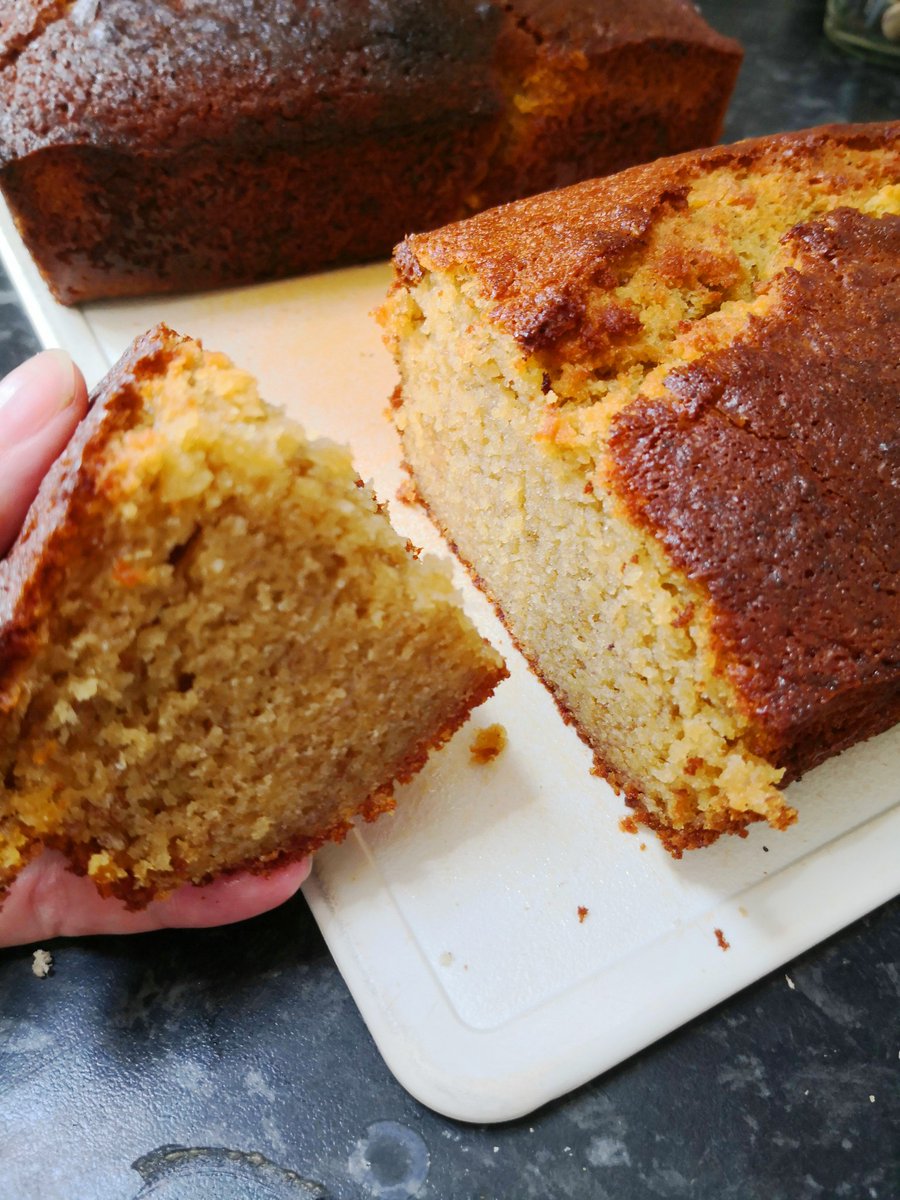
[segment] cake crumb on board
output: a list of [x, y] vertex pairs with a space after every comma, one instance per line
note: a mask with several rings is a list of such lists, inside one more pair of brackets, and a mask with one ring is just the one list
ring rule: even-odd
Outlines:
[[721, 950], [726, 951], [730, 948], [730, 944], [726, 938], [723, 932], [720, 928], [715, 928], [714, 932], [718, 946]]
[[32, 972], [38, 978], [46, 978], [50, 973], [52, 968], [53, 962], [52, 954], [44, 949], [38, 949], [33, 953]]
[[627, 815], [619, 820], [619, 827], [622, 832], [632, 834], [637, 834], [638, 830], [638, 824], [634, 817], [630, 815]]
[[477, 731], [469, 747], [471, 758], [476, 764], [486, 764], [497, 758], [507, 744], [507, 732], [502, 724], [493, 724]]
[[586, 918], [589, 914], [589, 910], [586, 906], [578, 905], [577, 911], [579, 923], [583, 923]]
[[420, 505], [420, 499], [414, 481], [408, 477], [403, 479], [396, 491], [396, 497], [399, 502], [411, 506], [416, 506]]

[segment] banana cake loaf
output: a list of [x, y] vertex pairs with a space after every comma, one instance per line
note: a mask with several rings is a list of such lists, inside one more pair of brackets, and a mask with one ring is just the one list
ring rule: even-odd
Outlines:
[[781, 788], [823, 760], [895, 723], [900, 713], [900, 124], [819, 128], [688, 154], [526, 200], [404, 242], [396, 252], [396, 282], [381, 316], [402, 377], [394, 409], [418, 495], [495, 604], [523, 651], [596, 756], [596, 764], [676, 855], [762, 818], [780, 829], [796, 818]]
[[198, 344], [159, 326], [136, 343], [101, 384], [69, 448], [47, 476], [19, 538], [0, 570], [0, 894], [41, 846], [59, 848], [104, 891], [138, 906], [186, 881], [199, 882], [241, 867], [259, 872], [345, 835], [354, 817], [372, 818], [391, 806], [391, 785], [410, 777], [506, 674], [501, 659], [475, 631], [458, 605], [445, 563], [421, 558], [396, 534], [341, 448], [307, 440], [298, 426], [260, 400], [252, 379]]
[[738, 44], [713, 32], [686, 0], [430, 0], [105, 0], [0, 0], [0, 185], [26, 243], [57, 297], [65, 301], [234, 285], [381, 257], [406, 233], [439, 225], [495, 203], [717, 140], [741, 58]]

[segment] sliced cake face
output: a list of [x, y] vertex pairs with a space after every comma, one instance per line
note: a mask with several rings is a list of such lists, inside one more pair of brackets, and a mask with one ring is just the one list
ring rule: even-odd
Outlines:
[[433, 560], [417, 561], [357, 478], [343, 449], [306, 440], [299, 428], [260, 401], [252, 380], [219, 356], [161, 329], [143, 339], [107, 378], [69, 450], [48, 478], [19, 541], [0, 569], [0, 883], [8, 883], [27, 858], [44, 844], [61, 848], [102, 887], [137, 904], [178, 884], [242, 867], [257, 869], [343, 836], [355, 815], [371, 817], [390, 805], [391, 784], [412, 775], [505, 673], [501, 662], [462, 615], [445, 568]]
[[[401, 373], [397, 417], [420, 496], [495, 601], [529, 659], [595, 751], [599, 768], [657, 825], [675, 852], [762, 817], [779, 826], [795, 818], [778, 786], [842, 748], [891, 724], [898, 716], [897, 492], [900, 163], [897, 125], [823, 129], [689, 155], [526, 201], [406, 242], [397, 252], [398, 280], [384, 314]], [[486, 504], [473, 514], [455, 499], [461, 479], [475, 471]]]

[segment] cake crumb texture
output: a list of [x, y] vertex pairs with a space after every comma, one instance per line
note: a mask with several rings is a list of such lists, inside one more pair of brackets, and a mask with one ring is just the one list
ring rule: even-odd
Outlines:
[[446, 564], [410, 553], [338, 446], [307, 440], [298, 426], [261, 400], [253, 380], [217, 354], [160, 326], [137, 343], [105, 379], [67, 451], [48, 475], [0, 577], [0, 887], [45, 845], [60, 849], [104, 891], [138, 905], [177, 886], [243, 868], [260, 871], [344, 836], [355, 818], [371, 819], [392, 806], [392, 784], [409, 778], [506, 674], [502, 662], [461, 613]]
[[470, 755], [474, 763], [481, 765], [494, 761], [507, 746], [507, 734], [504, 726], [500, 724], [493, 724], [477, 731], [470, 745]]
[[797, 819], [782, 787], [824, 759], [894, 723], [900, 715], [898, 571], [900, 403], [900, 125], [885, 123], [804, 131], [687, 154], [523, 201], [405, 241], [396, 253], [396, 283], [381, 316], [403, 380], [394, 414], [420, 498], [497, 607], [518, 645], [595, 754], [596, 766], [675, 855], [762, 820], [782, 829]]

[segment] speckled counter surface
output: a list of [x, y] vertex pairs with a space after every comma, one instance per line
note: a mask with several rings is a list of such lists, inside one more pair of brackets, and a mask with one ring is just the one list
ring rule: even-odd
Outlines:
[[[0, 951], [0, 1200], [290, 1200], [294, 1198], [405, 1200], [643, 1200], [649, 1196], [709, 1200], [898, 1200], [900, 1188], [900, 901], [887, 906], [594, 1083], [522, 1121], [484, 1129], [447, 1121], [422, 1108], [401, 1089], [384, 1066], [300, 896], [276, 913], [230, 929], [55, 944], [55, 972], [43, 981], [32, 976], [30, 950]], [[708, 1], [702, 7], [716, 26], [742, 39], [749, 53], [725, 133], [730, 138], [840, 119], [866, 120], [900, 115], [900, 76], [841, 56], [820, 38], [821, 4], [810, 0]], [[0, 277], [0, 373], [36, 348], [27, 323], [5, 281]]]

